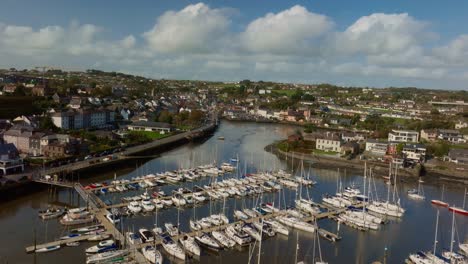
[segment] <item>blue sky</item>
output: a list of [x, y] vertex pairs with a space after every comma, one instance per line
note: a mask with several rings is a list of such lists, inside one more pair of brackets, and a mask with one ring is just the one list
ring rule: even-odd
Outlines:
[[405, 0], [363, 0], [343, 1], [331, 0], [285, 1], [219, 0], [199, 2], [193, 1], [136, 0], [132, 1], [88, 0], [75, 1], [59, 0], [3, 0], [0, 10], [0, 67], [29, 68], [43, 64], [67, 69], [81, 69], [94, 68], [127, 72], [157, 78], [198, 79], [229, 81], [245, 79], [309, 83], [327, 82], [343, 85], [387, 87], [392, 86], [411, 86], [446, 89], [467, 89], [468, 73], [468, 32], [467, 1]]

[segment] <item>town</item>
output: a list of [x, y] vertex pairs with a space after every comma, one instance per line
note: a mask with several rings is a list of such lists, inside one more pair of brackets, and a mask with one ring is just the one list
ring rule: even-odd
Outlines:
[[[98, 157], [105, 161], [115, 158], [115, 154], [123, 151], [129, 147], [154, 141], [196, 128], [207, 122], [211, 113], [215, 112], [222, 118], [233, 121], [239, 121], [292, 124], [298, 126], [297, 132], [278, 144], [279, 150], [347, 161], [357, 160], [379, 162], [385, 165], [391, 159], [400, 158], [404, 167], [417, 168], [416, 176], [421, 176], [424, 171], [430, 171], [464, 180], [468, 169], [468, 93], [463, 91], [429, 90], [410, 88], [378, 88], [343, 87], [326, 84], [294, 84], [244, 80], [230, 83], [225, 82], [158, 80], [120, 73], [89, 70], [82, 72], [70, 72], [44, 67], [38, 67], [32, 70], [0, 69], [0, 170], [2, 175], [27, 175], [47, 167], [54, 167]], [[2, 178], [2, 184], [21, 177]]]

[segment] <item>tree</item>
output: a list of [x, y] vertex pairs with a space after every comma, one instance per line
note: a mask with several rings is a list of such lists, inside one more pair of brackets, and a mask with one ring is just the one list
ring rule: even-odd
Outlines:
[[403, 149], [405, 144], [403, 143], [399, 143], [396, 147], [397, 153], [401, 153]]
[[42, 117], [39, 123], [40, 124], [40, 128], [44, 130], [48, 130], [57, 131], [58, 129], [53, 122], [50, 116], [45, 116], [43, 117]]
[[159, 116], [158, 119], [159, 122], [162, 122], [171, 124], [173, 118], [171, 113], [167, 111], [162, 111]]
[[199, 110], [192, 110], [190, 114], [188, 119], [190, 123], [195, 124], [200, 124], [204, 116], [203, 112]]

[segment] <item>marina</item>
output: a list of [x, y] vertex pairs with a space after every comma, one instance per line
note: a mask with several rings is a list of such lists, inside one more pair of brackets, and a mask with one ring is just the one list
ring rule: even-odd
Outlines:
[[[340, 180], [343, 187], [343, 199], [359, 188], [361, 195], [369, 196], [369, 176], [364, 190], [363, 172], [348, 172], [333, 170], [310, 170], [306, 164], [288, 160], [286, 164], [264, 153], [260, 145], [251, 150], [255, 153], [243, 152], [235, 147], [226, 148], [225, 144], [241, 145], [230, 143], [232, 135], [226, 132], [236, 124], [221, 124], [221, 132], [226, 140], [220, 141], [215, 137], [206, 141], [215, 146], [204, 143], [194, 146], [195, 150], [184, 147], [169, 152], [132, 171], [116, 176], [114, 172], [92, 178], [79, 184], [72, 182], [56, 182], [37, 179], [42, 184], [57, 185], [62, 202], [70, 190], [81, 200], [70, 207], [86, 208], [97, 219], [86, 226], [101, 224], [105, 229], [104, 234], [109, 235], [125, 252], [125, 258], [131, 263], [148, 263], [145, 256], [159, 251], [165, 263], [176, 262], [162, 244], [164, 240], [157, 231], [153, 241], [131, 244], [126, 237], [128, 232], [136, 233], [143, 228], [151, 231], [158, 226], [163, 232], [166, 223], [173, 223], [181, 233], [169, 237], [182, 248], [179, 240], [185, 237], [198, 237], [214, 233], [218, 239], [224, 240], [217, 232], [231, 230], [246, 225], [267, 237], [261, 240], [261, 262], [292, 263], [294, 259], [266, 253], [280, 248], [294, 255], [296, 240], [299, 245], [298, 258], [306, 260], [312, 258], [307, 252], [315, 231], [322, 241], [321, 246], [323, 260], [329, 263], [339, 262], [354, 252], [340, 249], [340, 254], [333, 254], [333, 250], [346, 248], [354, 244], [357, 238], [368, 240], [367, 247], [383, 254], [365, 257], [366, 261], [381, 259], [385, 256], [382, 243], [372, 244], [376, 235], [392, 244], [387, 260], [403, 261], [413, 252], [430, 247], [410, 247], [406, 244], [405, 249], [397, 247], [388, 236], [388, 232], [403, 235], [402, 231], [395, 232], [413, 221], [415, 212], [430, 219], [435, 219], [430, 199], [440, 197], [440, 190], [429, 186], [424, 186], [425, 195], [429, 201], [424, 203], [406, 200], [406, 189], [416, 188], [417, 184], [398, 183], [395, 188], [400, 195], [401, 203], [406, 212], [401, 218], [385, 217], [377, 230], [370, 230], [339, 219], [345, 213], [362, 213], [366, 203], [356, 198], [351, 199], [351, 207], [335, 207], [323, 202], [323, 197], [336, 196]], [[83, 235], [62, 240], [57, 240], [83, 225], [67, 227], [60, 224], [58, 218], [39, 222], [38, 237], [45, 237], [45, 227], [58, 225], [55, 230], [48, 228], [47, 239], [36, 242], [36, 249], [51, 247], [51, 252], [37, 254], [37, 258], [46, 260], [53, 256], [76, 254], [79, 264], [86, 260], [84, 249], [98, 243], [86, 241], [90, 235]], [[247, 253], [249, 246], [222, 250], [216, 253], [202, 245], [199, 261], [209, 263], [239, 261], [243, 263], [258, 255], [259, 240], [253, 239], [249, 244], [254, 253]], [[167, 176], [177, 179], [178, 175], [188, 171], [196, 171], [201, 166], [210, 171], [208, 164], [215, 164], [220, 171], [223, 163], [231, 163], [236, 169], [216, 174], [167, 182]], [[147, 197], [155, 209], [122, 215], [118, 223], [112, 223], [107, 216], [117, 211], [122, 212], [130, 205], [130, 198], [138, 203], [140, 208]], [[190, 220], [200, 221], [214, 215], [225, 215], [229, 222], [192, 231]], [[371, 197], [375, 197], [376, 189], [384, 198], [389, 186], [376, 177], [372, 177]], [[287, 228], [286, 236], [277, 230], [271, 238], [268, 229], [257, 229], [262, 221], [273, 227], [274, 221]], [[462, 207], [460, 191], [454, 196], [447, 190], [443, 201]], [[466, 219], [456, 214], [457, 229], [462, 238], [465, 234]], [[33, 252], [35, 247], [31, 236], [22, 246], [22, 251]], [[451, 220], [452, 216], [446, 208], [441, 210], [441, 223]], [[289, 226], [285, 216], [305, 222], [302, 226]], [[176, 193], [180, 193], [179, 199], [187, 202], [178, 206], [172, 204]], [[297, 176], [317, 183], [307, 186]], [[264, 184], [269, 181], [278, 183], [276, 191], [273, 185]], [[239, 156], [237, 164], [230, 161], [233, 156]], [[48, 203], [47, 199], [40, 203], [42, 209]], [[247, 193], [232, 191], [247, 188]], [[302, 206], [298, 207], [298, 199], [302, 199]], [[73, 243], [79, 241], [80, 245], [72, 247]], [[443, 210], [448, 211], [444, 221]], [[268, 134], [264, 130], [260, 130], [263, 136]], [[112, 188], [116, 191], [101, 192]], [[433, 226], [432, 221], [423, 225]], [[267, 137], [263, 145], [272, 139]], [[131, 184], [143, 186], [132, 188]], [[125, 187], [117, 191], [117, 186]], [[256, 237], [255, 233], [251, 233], [250, 237]], [[61, 245], [57, 250], [52, 248]], [[279, 132], [269, 132], [275, 135]], [[36, 254], [27, 254], [31, 257]]]

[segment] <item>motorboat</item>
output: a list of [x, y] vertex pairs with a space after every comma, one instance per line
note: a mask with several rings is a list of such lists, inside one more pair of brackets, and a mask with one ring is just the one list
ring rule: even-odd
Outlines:
[[121, 219], [120, 215], [117, 214], [107, 213], [106, 216], [107, 219], [113, 224], [119, 223]]
[[131, 201], [127, 207], [131, 213], [136, 214], [142, 211], [142, 207], [141, 207], [139, 202], [135, 201]]
[[227, 236], [241, 246], [245, 246], [250, 244], [252, 240], [250, 235], [241, 230], [242, 229], [236, 230], [236, 228], [232, 225], [231, 225], [226, 228], [225, 232]]
[[85, 217], [76, 219], [70, 218], [69, 215], [65, 215], [61, 220], [60, 218], [60, 223], [67, 226], [70, 225], [76, 225], [89, 223], [94, 221], [95, 218], [94, 215], [89, 215]]
[[182, 248], [174, 241], [172, 239], [168, 234], [162, 236], [162, 242], [161, 242], [163, 247], [168, 254], [182, 260], [185, 260], [185, 254]]
[[165, 226], [166, 230], [170, 236], [175, 236], [179, 234], [179, 230], [177, 226], [175, 226], [171, 223], [165, 223]]
[[134, 245], [143, 243], [142, 242], [141, 236], [138, 233], [128, 232], [126, 234], [126, 238], [128, 243]]
[[163, 262], [163, 258], [160, 252], [153, 246], [147, 246], [142, 249], [142, 253], [145, 258], [151, 263], [156, 264], [162, 264]]
[[44, 220], [52, 219], [57, 218], [61, 216], [65, 213], [65, 210], [57, 208], [47, 208], [49, 209], [39, 211], [38, 213], [39, 217], [40, 217]]
[[141, 236], [143, 243], [150, 242], [154, 241], [155, 238], [153, 233], [147, 229], [143, 228], [142, 228], [140, 229], [139, 230], [139, 235]]
[[180, 236], [179, 241], [185, 251], [191, 254], [196, 256], [200, 256], [201, 252], [199, 245], [196, 242], [194, 238], [190, 236], [185, 235], [181, 237]]
[[148, 212], [154, 211], [155, 210], [155, 206], [151, 201], [150, 199], [145, 199], [141, 201], [141, 206], [143, 210], [143, 211]]

